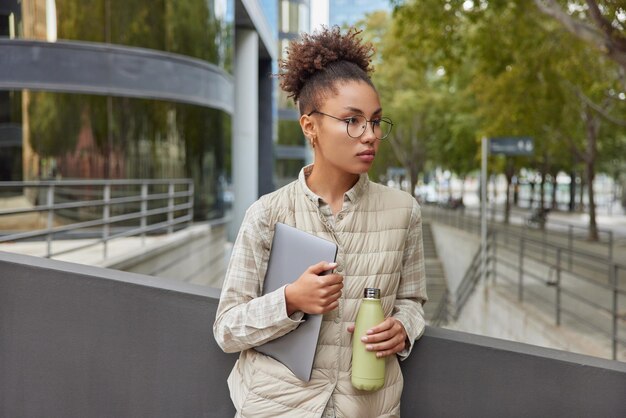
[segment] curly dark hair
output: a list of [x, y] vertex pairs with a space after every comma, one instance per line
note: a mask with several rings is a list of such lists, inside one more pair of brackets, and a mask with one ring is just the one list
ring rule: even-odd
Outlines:
[[373, 70], [370, 64], [373, 53], [373, 46], [369, 43], [363, 43], [359, 36], [361, 32], [354, 28], [349, 29], [347, 33], [343, 34], [338, 26], [330, 28], [325, 27], [311, 34], [303, 34], [301, 40], [294, 40], [289, 43], [285, 59], [279, 61], [280, 72], [278, 75], [281, 87], [299, 106], [300, 114], [308, 113], [320, 106], [322, 100], [330, 93], [336, 93], [336, 82], [341, 81], [357, 80], [365, 82], [374, 88], [369, 75]]

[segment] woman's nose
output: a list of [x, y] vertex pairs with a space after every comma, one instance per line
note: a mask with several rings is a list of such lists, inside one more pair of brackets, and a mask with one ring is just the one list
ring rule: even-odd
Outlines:
[[374, 132], [373, 122], [366, 122], [365, 130], [364, 131], [360, 138], [361, 141], [367, 143], [372, 142], [377, 140], [377, 139]]

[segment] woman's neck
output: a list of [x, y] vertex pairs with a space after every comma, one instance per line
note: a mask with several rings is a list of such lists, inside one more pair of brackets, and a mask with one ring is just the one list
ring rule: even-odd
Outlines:
[[354, 174], [342, 172], [319, 166], [315, 164], [310, 174], [306, 179], [308, 187], [317, 195], [330, 205], [334, 215], [340, 211], [343, 205], [343, 196], [349, 190], [359, 181], [359, 174]]

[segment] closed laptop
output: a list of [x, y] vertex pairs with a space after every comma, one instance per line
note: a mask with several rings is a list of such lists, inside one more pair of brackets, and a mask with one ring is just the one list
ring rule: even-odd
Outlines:
[[[263, 287], [263, 294], [267, 294], [281, 287], [298, 279], [307, 268], [322, 261], [334, 262], [337, 254], [337, 244], [281, 223], [276, 223], [268, 265]], [[292, 371], [301, 380], [309, 382], [323, 315], [305, 315], [305, 321], [294, 330], [283, 336], [259, 346], [255, 347], [256, 350], [279, 361]]]

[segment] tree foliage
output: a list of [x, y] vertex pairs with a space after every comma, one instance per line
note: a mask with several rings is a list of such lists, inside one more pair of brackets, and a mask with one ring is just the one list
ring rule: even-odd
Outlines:
[[535, 4], [542, 12], [558, 21], [570, 32], [623, 67], [622, 78], [626, 73], [626, 2], [622, 0], [607, 0], [603, 1], [591, 0], [569, 0], [565, 1], [549, 0], [534, 0]]
[[[615, 171], [619, 165], [611, 153], [624, 149], [625, 137], [626, 92], [621, 80], [623, 68], [616, 64], [624, 35], [625, 8], [621, 1], [562, 1], [486, 0], [464, 1], [440, 0], [395, 1], [396, 7], [384, 37], [378, 32], [381, 66], [385, 73], [377, 75], [378, 85], [383, 86], [383, 100], [400, 124], [394, 137], [402, 156], [411, 161], [419, 161], [422, 168], [432, 163], [461, 175], [478, 166], [477, 145], [480, 137], [515, 136], [532, 136], [535, 140], [535, 155], [531, 158], [492, 158], [489, 166], [499, 172], [507, 172], [507, 178], [522, 167], [533, 169], [543, 174], [555, 176], [560, 169], [569, 172], [585, 169], [588, 184], [592, 184], [596, 166], [604, 161]], [[599, 53], [588, 41], [548, 14], [537, 3], [568, 10], [567, 15], [582, 25], [596, 25], [596, 35], [603, 37], [605, 47], [614, 52]]]

